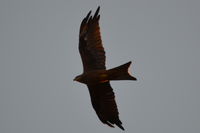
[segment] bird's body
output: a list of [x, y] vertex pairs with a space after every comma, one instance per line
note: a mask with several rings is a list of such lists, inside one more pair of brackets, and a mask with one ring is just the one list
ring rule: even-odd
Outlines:
[[87, 73], [84, 73], [77, 77], [76, 81], [78, 81], [87, 85], [88, 84], [95, 84], [100, 83], [105, 81], [109, 81], [108, 80], [109, 75], [108, 75], [106, 70], [93, 70], [95, 71], [91, 71]]
[[97, 115], [101, 121], [102, 122], [113, 128], [115, 123], [120, 129], [124, 130], [122, 123], [119, 118], [119, 114], [115, 100], [115, 96], [112, 88], [110, 85], [110, 81], [113, 80], [136, 80], [136, 78], [130, 75], [128, 71], [129, 65], [130, 67], [131, 62], [126, 63], [120, 66], [116, 67], [112, 69], [106, 70], [105, 63], [105, 52], [102, 43], [101, 39], [99, 23], [100, 15], [98, 15], [100, 8], [99, 6], [97, 10], [94, 15], [95, 16], [90, 16], [91, 12], [91, 10], [83, 20], [80, 27], [79, 42], [79, 50], [82, 60], [84, 70], [82, 74], [76, 77], [74, 80], [83, 83], [87, 85], [90, 94], [92, 105]]
[[91, 84], [92, 85], [96, 84], [101, 83], [107, 82], [111, 80], [135, 80], [137, 79], [133, 77], [129, 74], [128, 69], [131, 63], [132, 62], [129, 62], [127, 63], [115, 68], [107, 70], [103, 69], [89, 71], [86, 73], [84, 73], [76, 77], [75, 80], [79, 82], [83, 83], [87, 85]]

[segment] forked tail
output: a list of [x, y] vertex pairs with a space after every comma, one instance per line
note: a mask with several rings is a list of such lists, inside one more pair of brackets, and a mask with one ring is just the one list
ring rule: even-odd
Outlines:
[[128, 70], [129, 66], [130, 68], [131, 61], [129, 62], [114, 68], [108, 70], [109, 75], [109, 79], [112, 80], [137, 80], [135, 77], [131, 76], [131, 75]]

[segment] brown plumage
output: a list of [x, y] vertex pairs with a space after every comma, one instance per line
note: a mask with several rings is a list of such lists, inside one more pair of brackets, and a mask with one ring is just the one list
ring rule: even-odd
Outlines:
[[91, 16], [91, 10], [83, 20], [80, 27], [79, 40], [79, 51], [82, 59], [83, 67], [83, 74], [82, 74], [78, 76], [73, 80], [83, 83], [87, 85], [90, 94], [92, 105], [99, 119], [105, 124], [113, 128], [115, 123], [120, 129], [124, 130], [122, 123], [119, 118], [119, 114], [115, 100], [115, 96], [112, 88], [109, 81], [112, 80], [136, 80], [136, 78], [132, 76], [128, 73], [128, 69], [131, 63], [131, 62], [122, 65], [112, 69], [106, 70], [105, 63], [105, 52], [102, 43], [100, 32], [99, 21], [100, 17], [99, 13], [100, 7], [98, 7], [94, 15], [95, 16]]

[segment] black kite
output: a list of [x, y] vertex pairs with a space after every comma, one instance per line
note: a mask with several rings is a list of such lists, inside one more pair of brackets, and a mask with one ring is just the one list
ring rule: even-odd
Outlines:
[[136, 80], [136, 78], [132, 76], [128, 73], [128, 69], [131, 63], [132, 62], [129, 62], [125, 64], [112, 69], [106, 70], [105, 63], [105, 52], [102, 43], [100, 32], [99, 21], [100, 17], [99, 13], [100, 7], [98, 7], [94, 15], [95, 16], [91, 16], [91, 10], [83, 20], [80, 26], [79, 43], [79, 50], [82, 60], [84, 70], [82, 74], [76, 77], [74, 80], [83, 83], [87, 85], [91, 98], [92, 105], [97, 115], [101, 121], [111, 127], [115, 127], [114, 126], [115, 123], [120, 129], [124, 130], [122, 123], [119, 118], [119, 114], [115, 100], [115, 96], [112, 88], [109, 81], [112, 80]]

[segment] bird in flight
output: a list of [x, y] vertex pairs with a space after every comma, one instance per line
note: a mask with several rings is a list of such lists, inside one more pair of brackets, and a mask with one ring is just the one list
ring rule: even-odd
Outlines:
[[119, 118], [119, 114], [116, 102], [114, 93], [110, 83], [111, 80], [136, 80], [136, 78], [130, 75], [128, 71], [129, 65], [130, 67], [131, 62], [126, 63], [120, 66], [110, 69], [106, 70], [105, 61], [105, 52], [102, 43], [100, 31], [99, 21], [100, 17], [99, 13], [100, 7], [98, 7], [94, 15], [92, 16], [90, 10], [86, 17], [82, 20], [82, 22], [80, 26], [79, 41], [79, 50], [82, 61], [83, 67], [83, 73], [80, 75], [75, 77], [74, 81], [77, 81], [81, 83], [86, 84], [89, 90], [92, 105], [98, 117], [102, 123], [106, 124], [111, 127], [115, 127], [113, 126], [116, 125], [123, 130], [124, 130], [122, 123]]

